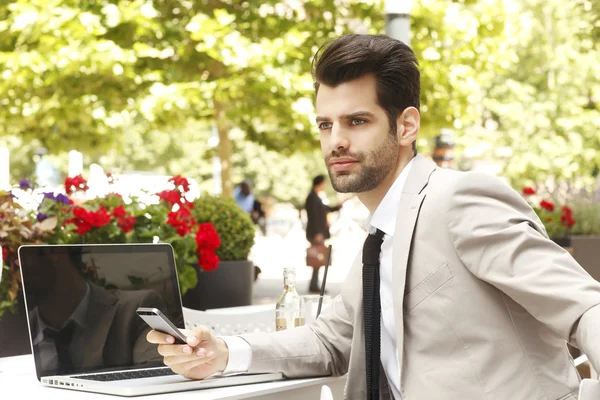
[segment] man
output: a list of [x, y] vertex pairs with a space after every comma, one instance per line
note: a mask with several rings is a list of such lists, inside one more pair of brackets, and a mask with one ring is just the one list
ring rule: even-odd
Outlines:
[[442, 169], [415, 153], [413, 145], [419, 129], [419, 73], [415, 56], [405, 44], [383, 36], [348, 35], [335, 40], [319, 56], [314, 67], [317, 118], [322, 149], [334, 189], [340, 192], [354, 192], [370, 211], [369, 236], [344, 285], [341, 294], [314, 324], [273, 334], [253, 334], [232, 338], [216, 338], [206, 329], [191, 331], [187, 345], [175, 345], [165, 334], [150, 332], [147, 339], [158, 344], [165, 363], [178, 373], [198, 380], [216, 371], [282, 372], [288, 377], [347, 374], [346, 398], [353, 399], [390, 399], [428, 400], [437, 399], [488, 400], [576, 399], [579, 379], [565, 345], [566, 340], [584, 350], [596, 370], [600, 369], [600, 284], [592, 279], [568, 253], [547, 238], [542, 223], [521, 196], [497, 178], [485, 174]]
[[253, 210], [255, 198], [251, 190], [251, 182], [247, 179], [239, 184], [234, 190], [233, 196], [237, 205], [248, 214], [251, 214]]
[[[306, 237], [312, 246], [308, 251], [314, 250], [316, 254], [323, 255], [322, 249], [326, 249], [324, 244], [326, 240], [330, 238], [329, 224], [327, 219], [330, 212], [338, 211], [342, 206], [330, 207], [324, 203], [321, 197], [325, 190], [325, 177], [322, 175], [318, 175], [313, 180], [311, 191], [307, 197], [305, 204], [305, 208], [307, 215]], [[314, 268], [309, 286], [309, 292], [314, 293], [320, 293], [320, 287], [318, 281], [320, 267], [324, 265], [325, 257], [310, 257], [310, 252], [307, 261], [308, 265]]]

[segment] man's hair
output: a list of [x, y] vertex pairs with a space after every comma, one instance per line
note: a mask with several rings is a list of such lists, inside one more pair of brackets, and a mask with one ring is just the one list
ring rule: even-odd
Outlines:
[[314, 189], [316, 186], [324, 182], [325, 180], [325, 176], [323, 175], [317, 175], [313, 180], [312, 188]]
[[[373, 74], [376, 79], [376, 90], [378, 104], [385, 110], [388, 118], [391, 134], [396, 137], [397, 130], [396, 121], [399, 115], [408, 107], [420, 108], [420, 75], [417, 58], [411, 48], [402, 42], [384, 35], [370, 35], [348, 34], [335, 39], [322, 46], [317, 52], [313, 60], [312, 73], [315, 84], [315, 93], [318, 93], [319, 85], [323, 84], [332, 87], [354, 80], [368, 74]], [[413, 141], [413, 150], [416, 154], [416, 145]]]

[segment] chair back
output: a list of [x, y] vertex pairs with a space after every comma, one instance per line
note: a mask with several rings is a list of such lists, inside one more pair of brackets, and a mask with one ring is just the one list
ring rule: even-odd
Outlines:
[[205, 326], [211, 329], [215, 335], [228, 336], [233, 336], [248, 333], [266, 333], [275, 331], [275, 311], [274, 307], [270, 308], [261, 307], [239, 307], [240, 311], [233, 308], [220, 310], [216, 309], [205, 311], [196, 310], [183, 307], [183, 311], [186, 329], [192, 329], [198, 326]]
[[324, 384], [321, 388], [321, 391], [320, 400], [334, 400], [333, 394], [329, 386], [325, 385]]
[[584, 379], [581, 381], [580, 388], [578, 398], [580, 400], [600, 400], [600, 381], [593, 379]]

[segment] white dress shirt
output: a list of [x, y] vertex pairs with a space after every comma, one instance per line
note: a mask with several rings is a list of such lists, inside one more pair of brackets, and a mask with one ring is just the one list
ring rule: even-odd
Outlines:
[[[400, 389], [400, 365], [398, 357], [395, 329], [392, 277], [392, 259], [393, 239], [395, 232], [396, 220], [401, 197], [406, 180], [413, 163], [412, 159], [397, 178], [375, 211], [367, 220], [367, 230], [373, 234], [377, 228], [385, 233], [384, 239], [381, 250], [380, 263], [380, 290], [382, 327], [381, 332], [381, 361], [393, 395], [396, 400], [402, 400]], [[241, 337], [222, 337], [229, 349], [229, 358], [227, 366], [223, 374], [244, 372], [248, 370], [252, 357], [251, 346]]]
[[378, 229], [385, 233], [381, 249], [380, 264], [380, 280], [381, 318], [382, 325], [381, 334], [381, 361], [393, 395], [396, 400], [401, 400], [400, 383], [400, 365], [398, 357], [395, 329], [394, 306], [392, 279], [392, 260], [393, 240], [398, 210], [403, 189], [410, 169], [413, 163], [412, 159], [395, 181], [373, 214], [368, 218], [367, 228], [370, 233], [374, 233]]

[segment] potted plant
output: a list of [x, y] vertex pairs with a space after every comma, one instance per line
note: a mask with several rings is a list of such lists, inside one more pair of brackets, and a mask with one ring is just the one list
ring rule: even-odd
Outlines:
[[537, 194], [536, 190], [530, 187], [525, 187], [522, 191], [543, 224], [549, 237], [557, 243], [566, 248], [570, 248], [570, 241], [572, 229], [576, 222], [574, 217], [572, 208], [566, 205], [557, 206], [554, 201], [544, 198], [538, 202], [533, 202], [533, 197]]
[[569, 202], [569, 206], [564, 205], [560, 207], [556, 206], [554, 202], [545, 198], [538, 202], [532, 202], [537, 194], [536, 190], [530, 187], [525, 187], [523, 192], [544, 225], [550, 238], [570, 252], [580, 265], [591, 275], [600, 282], [600, 268], [597, 262], [600, 245], [600, 202], [597, 196], [589, 195], [579, 195], [573, 200]]
[[194, 201], [191, 212], [194, 219], [199, 223], [209, 223], [213, 225], [221, 239], [221, 246], [217, 249], [216, 254], [220, 260], [217, 268], [210, 271], [205, 270], [198, 273], [198, 284], [183, 297], [183, 302], [186, 307], [202, 310], [208, 309], [248, 305], [252, 304], [252, 293], [254, 277], [254, 267], [252, 262], [247, 259], [254, 242], [255, 234], [255, 227], [249, 215], [239, 208], [233, 199], [218, 196], [204, 195]]
[[[99, 243], [132, 243], [157, 242], [170, 243], [174, 249], [181, 294], [197, 284], [197, 272], [212, 270], [218, 267], [219, 259], [215, 253], [221, 243], [218, 234], [210, 222], [197, 223], [191, 215], [192, 202], [187, 199], [189, 184], [186, 178], [178, 176], [169, 179], [170, 189], [146, 196], [150, 201], [142, 201], [138, 198], [123, 199], [121, 195], [113, 193], [90, 199], [84, 199], [88, 184], [82, 176], [65, 179], [65, 193], [43, 193], [36, 208], [26, 209], [20, 206], [12, 193], [3, 193], [0, 211], [0, 243], [8, 253], [7, 262], [0, 287], [0, 318], [5, 309], [14, 309], [20, 293], [20, 276], [17, 257], [17, 248], [23, 244], [43, 243], [50, 244]], [[29, 191], [28, 197], [36, 197]]]
[[[43, 222], [36, 221], [28, 211], [19, 204], [15, 196], [10, 192], [0, 190], [0, 245], [2, 249], [2, 255], [0, 289], [0, 337], [2, 341], [0, 348], [0, 357], [24, 354], [31, 352], [27, 331], [27, 323], [21, 287], [21, 277], [18, 260], [18, 248], [23, 244], [41, 243], [48, 237], [56, 224], [54, 220], [47, 220]], [[21, 187], [25, 189], [25, 184], [21, 181]]]

